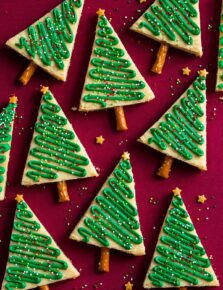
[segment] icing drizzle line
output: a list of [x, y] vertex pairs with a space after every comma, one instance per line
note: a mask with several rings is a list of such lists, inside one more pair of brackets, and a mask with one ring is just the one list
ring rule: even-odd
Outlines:
[[[6, 169], [1, 164], [5, 162], [6, 160], [5, 152], [9, 151], [11, 147], [10, 143], [12, 138], [11, 134], [12, 128], [12, 123], [14, 119], [15, 114], [15, 110], [17, 106], [17, 103], [9, 103], [2, 111], [0, 115], [0, 185], [4, 182], [4, 178], [3, 176], [5, 172]], [[2, 186], [0, 186], [0, 191], [1, 193], [3, 189]]]
[[74, 35], [70, 25], [77, 23], [77, 15], [75, 9], [82, 6], [82, 0], [66, 0], [61, 3], [60, 8], [53, 9], [51, 17], [46, 17], [43, 22], [39, 21], [35, 26], [31, 26], [27, 29], [28, 35], [28, 39], [25, 37], [20, 37], [19, 42], [15, 44], [21, 49], [25, 49], [28, 54], [33, 58], [34, 58], [38, 55], [43, 64], [47, 66], [51, 66], [53, 61], [60, 70], [64, 69], [64, 59], [68, 59], [70, 56], [70, 52], [66, 44], [72, 43], [74, 39]]
[[91, 63], [94, 67], [89, 72], [89, 76], [95, 83], [85, 85], [85, 89], [90, 93], [82, 97], [85, 102], [97, 103], [103, 108], [107, 107], [106, 101], [134, 101], [143, 99], [145, 95], [141, 90], [145, 87], [145, 82], [136, 80], [136, 72], [128, 67], [131, 67], [131, 62], [124, 58], [125, 54], [124, 50], [116, 47], [119, 43], [119, 39], [113, 35], [113, 30], [110, 26], [106, 17], [104, 16], [100, 16], [98, 22], [99, 28], [97, 34], [98, 38], [96, 38], [95, 42], [97, 46], [93, 52], [96, 57], [92, 57]]
[[158, 287], [162, 287], [164, 282], [179, 287], [181, 284], [181, 279], [193, 285], [199, 285], [199, 279], [211, 282], [214, 276], [204, 269], [210, 267], [210, 262], [208, 258], [203, 256], [206, 254], [204, 248], [198, 245], [200, 241], [197, 235], [193, 234], [194, 227], [192, 223], [187, 220], [189, 216], [187, 212], [183, 207], [183, 202], [180, 196], [173, 197], [172, 206], [166, 219], [163, 231], [164, 233], [158, 242], [156, 249], [157, 254], [154, 259], [155, 265], [147, 277], [152, 281], [152, 284]]
[[79, 234], [83, 237], [83, 241], [87, 243], [89, 242], [90, 238], [97, 240], [100, 244], [106, 247], [110, 245], [108, 238], [127, 250], [131, 249], [133, 244], [139, 244], [142, 242], [142, 238], [136, 231], [139, 227], [139, 223], [135, 218], [138, 214], [137, 209], [128, 201], [134, 197], [134, 194], [128, 184], [129, 184], [133, 181], [132, 177], [127, 171], [132, 168], [129, 160], [120, 161], [120, 162], [117, 168], [114, 170], [113, 175], [108, 181], [108, 185], [103, 190], [101, 194], [97, 196], [95, 200], [96, 204], [90, 207], [91, 217], [84, 218], [84, 225], [78, 228]]
[[170, 147], [184, 158], [190, 161], [193, 157], [192, 153], [198, 156], [203, 156], [204, 154], [203, 150], [199, 147], [204, 143], [203, 137], [198, 133], [205, 130], [204, 126], [199, 119], [204, 113], [200, 105], [205, 101], [205, 97], [203, 92], [206, 88], [205, 77], [198, 76], [194, 82], [193, 87], [188, 89], [185, 97], [182, 98], [178, 104], [174, 105], [170, 113], [165, 114], [165, 121], [159, 123], [158, 128], [151, 128], [150, 131], [153, 137], [148, 138], [148, 144], [155, 143], [161, 150], [166, 150], [169, 145]]
[[40, 109], [42, 113], [39, 122], [36, 123], [35, 128], [36, 135], [34, 139], [35, 145], [30, 151], [29, 154], [35, 158], [28, 162], [28, 167], [32, 169], [27, 171], [26, 175], [35, 182], [38, 182], [40, 178], [53, 179], [58, 179], [58, 172], [64, 172], [75, 176], [82, 177], [86, 176], [87, 173], [84, 167], [89, 164], [89, 160], [85, 157], [77, 153], [81, 150], [79, 145], [74, 142], [75, 136], [73, 132], [64, 128], [63, 127], [68, 123], [67, 119], [57, 114], [62, 110], [59, 106], [51, 102], [54, 99], [50, 92], [46, 92], [43, 96], [43, 100]]
[[159, 36], [163, 33], [172, 41], [176, 41], [176, 35], [178, 35], [186, 44], [191, 45], [193, 44], [193, 35], [200, 35], [200, 28], [193, 19], [198, 15], [196, 9], [192, 6], [198, 2], [198, 0], [156, 0], [160, 5], [152, 4], [149, 12], [145, 12], [143, 16], [144, 16], [145, 21], [142, 21], [139, 25], [139, 29], [144, 27], [151, 31], [155, 36]]
[[42, 279], [59, 280], [63, 277], [61, 270], [65, 270], [69, 267], [66, 262], [57, 258], [61, 253], [59, 249], [51, 246], [52, 241], [51, 237], [38, 232], [42, 226], [37, 221], [33, 220], [33, 213], [28, 208], [27, 204], [23, 201], [17, 204], [17, 210], [14, 223], [14, 232], [11, 237], [11, 241], [9, 249], [9, 263], [11, 264], [6, 270], [6, 276], [5, 278], [6, 282], [5, 287], [7, 290], [20, 289], [24, 289], [27, 283], [40, 284]]
[[[219, 27], [220, 35], [219, 41], [219, 45], [218, 62], [218, 69], [221, 70], [223, 69], [223, 13], [221, 13], [221, 23]], [[221, 74], [220, 79], [221, 77], [221, 82], [219, 83], [217, 83], [217, 88], [221, 89], [222, 91], [223, 87], [223, 74]], [[223, 12], [223, 7], [222, 10]]]

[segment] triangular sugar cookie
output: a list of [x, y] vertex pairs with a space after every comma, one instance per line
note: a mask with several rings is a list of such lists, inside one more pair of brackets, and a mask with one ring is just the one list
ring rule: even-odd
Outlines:
[[194, 287], [215, 286], [219, 286], [219, 282], [211, 265], [211, 263], [202, 245], [189, 215], [179, 192], [182, 190], [176, 189], [175, 192], [176, 196], [174, 196], [170, 205], [165, 219], [159, 235], [155, 251], [144, 282], [144, 288], [148, 289], [155, 288], [169, 288]]
[[6, 43], [6, 45], [13, 49], [46, 71], [57, 79], [62, 81], [66, 81], [68, 71], [70, 64], [73, 49], [80, 19], [84, 3], [84, 0], [71, 1], [65, 0], [59, 5], [23, 31], [11, 38]]
[[219, 35], [219, 47], [218, 58], [217, 73], [216, 90], [217, 91], [223, 91], [223, 2], [222, 5], [220, 18]]
[[3, 281], [1, 290], [12, 289], [33, 289], [39, 286], [45, 285], [72, 278], [78, 277], [79, 273], [68, 258], [58, 246], [51, 236], [27, 204], [23, 199], [22, 195], [17, 195], [17, 200], [18, 200], [11, 237], [9, 248], [9, 255], [6, 267], [5, 275]]
[[17, 105], [17, 97], [13, 96], [9, 98], [9, 104], [4, 108], [0, 114], [0, 135], [1, 139], [0, 152], [0, 200], [4, 200], [5, 196], [7, 177], [8, 165], [10, 156], [11, 144], [12, 140], [13, 128], [14, 124], [15, 112]]
[[131, 164], [129, 160], [121, 160], [117, 166], [104, 184], [94, 200], [71, 234], [70, 238], [77, 241], [81, 241], [100, 247], [105, 247], [118, 250], [138, 256], [145, 254], [145, 249], [141, 232], [135, 194], [135, 187]]
[[24, 171], [22, 180], [22, 184], [27, 186], [37, 184], [55, 182], [90, 177], [98, 175], [85, 149], [74, 131], [72, 126], [54, 97], [47, 87], [43, 87], [42, 90], [43, 94], [37, 119]]
[[117, 34], [114, 30], [111, 24], [103, 13], [99, 14], [95, 37], [90, 60], [82, 93], [79, 110], [82, 111], [89, 111], [105, 109], [118, 106], [132, 105], [149, 101], [153, 99], [154, 95], [151, 89], [135, 65], [125, 48]]
[[203, 52], [202, 53], [201, 34], [200, 23], [199, 0], [188, 1], [180, 0], [174, 1], [176, 0], [155, 0], [154, 2], [144, 13], [132, 26], [131, 29], [137, 32], [162, 43], [163, 42], [169, 45], [174, 47], [196, 55], [201, 57]]
[[206, 161], [206, 74], [206, 70], [203, 70], [193, 83], [186, 91], [170, 108], [144, 135], [140, 137], [139, 141], [171, 157], [178, 159], [198, 168], [201, 170], [207, 170]]

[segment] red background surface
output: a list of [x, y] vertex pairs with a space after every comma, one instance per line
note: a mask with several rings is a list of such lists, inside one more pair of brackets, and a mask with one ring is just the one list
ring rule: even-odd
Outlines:
[[[162, 76], [153, 75], [150, 71], [159, 45], [158, 43], [129, 30], [130, 26], [153, 1], [148, 0], [143, 4], [139, 4], [137, 0], [86, 0], [67, 82], [60, 83], [39, 69], [27, 87], [23, 87], [16, 81], [27, 65], [27, 60], [5, 47], [6, 40], [26, 27], [61, 2], [60, 1], [30, 0], [0, 0], [0, 85], [1, 107], [5, 106], [10, 94], [15, 93], [19, 98], [18, 116], [16, 120], [8, 178], [7, 199], [0, 203], [0, 279], [4, 274], [11, 229], [16, 204], [14, 200], [15, 194], [22, 193], [33, 210], [64, 251], [71, 259], [81, 274], [80, 278], [50, 285], [51, 290], [98, 289], [115, 290], [124, 289], [124, 284], [129, 280], [133, 282], [135, 290], [140, 290], [152, 255], [160, 228], [171, 198], [171, 190], [177, 186], [183, 188], [183, 197], [202, 242], [208, 254], [213, 256], [212, 264], [220, 280], [223, 284], [223, 253], [222, 249], [223, 227], [223, 199], [222, 195], [223, 187], [222, 173], [223, 167], [223, 104], [218, 98], [222, 95], [214, 93], [218, 39], [218, 29], [221, 0], [200, 0], [201, 23], [204, 54], [201, 59], [174, 49], [170, 49], [168, 59]], [[72, 111], [71, 108], [78, 105], [89, 59], [97, 18], [94, 12], [100, 7], [106, 9], [108, 17], [112, 18], [113, 25], [136, 64], [154, 91], [157, 98], [148, 104], [136, 105], [125, 109], [129, 130], [123, 133], [115, 132], [114, 110], [95, 112], [87, 114]], [[98, 248], [69, 240], [70, 233], [95, 196], [109, 174], [115, 166], [124, 150], [131, 152], [131, 160], [136, 183], [137, 200], [143, 234], [148, 256], [136, 257], [116, 251], [111, 252], [110, 274], [97, 273], [97, 264], [100, 252]], [[57, 204], [57, 192], [55, 184], [25, 188], [20, 185], [23, 169], [37, 114], [40, 100], [39, 84], [49, 85], [73, 125], [76, 132], [85, 146], [96, 167], [100, 168], [100, 177], [68, 182], [71, 203]], [[164, 156], [135, 140], [162, 115], [165, 111], [184, 91], [195, 78], [197, 69], [207, 67], [209, 74], [207, 82], [208, 92], [207, 96], [208, 100], [207, 110], [208, 172], [202, 172], [177, 160], [174, 164], [171, 176], [168, 180], [161, 180], [154, 174]], [[204, 205], [200, 205], [195, 201], [198, 194], [205, 194], [208, 199]], [[182, 76], [181, 69], [187, 65], [193, 70], [189, 77]], [[95, 144], [95, 137], [102, 134], [106, 140], [102, 146]], [[151, 196], [157, 203], [150, 203]], [[181, 82], [176, 84], [178, 77]], [[218, 288], [223, 289], [223, 285]]]

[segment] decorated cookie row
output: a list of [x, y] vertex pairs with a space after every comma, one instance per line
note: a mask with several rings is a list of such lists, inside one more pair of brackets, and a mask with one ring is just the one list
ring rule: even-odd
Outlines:
[[[84, 215], [71, 233], [70, 238], [77, 241], [81, 241], [101, 248], [101, 259], [99, 263], [99, 271], [109, 272], [109, 249], [115, 249], [138, 256], [145, 255], [145, 249], [139, 221], [135, 192], [134, 180], [130, 161], [124, 153], [122, 158], [97, 195]], [[180, 189], [176, 187], [173, 191], [174, 194], [159, 235], [157, 243], [144, 283], [144, 288], [201, 286], [219, 286], [219, 283], [208, 257], [203, 247], [182, 199]], [[78, 277], [79, 273], [53, 239], [30, 208], [21, 195], [16, 195], [17, 205], [9, 248], [9, 253], [2, 289], [31, 289], [39, 286], [41, 290], [49, 289], [47, 285], [55, 282]]]
[[[59, 198], [61, 202], [69, 200], [69, 196], [66, 189], [65, 181], [68, 180], [87, 177], [97, 176], [97, 172], [90, 159], [86, 151], [74, 131], [72, 126], [51, 92], [48, 87], [41, 87], [42, 97], [40, 106], [22, 179], [22, 185], [27, 186], [52, 182], [57, 182], [59, 191]], [[139, 141], [167, 155], [168, 157], [168, 163], [165, 158], [164, 163], [159, 171], [159, 175], [165, 178], [169, 176], [170, 167], [169, 165], [170, 159], [176, 158], [195, 166], [202, 170], [206, 170], [206, 71], [200, 71], [199, 75], [187, 90], [153, 126], [140, 137]], [[5, 108], [0, 116], [2, 118], [3, 132], [1, 158], [5, 163], [1, 173], [0, 185], [1, 199], [4, 199], [7, 168], [9, 159], [9, 155], [12, 136], [13, 120], [17, 103], [17, 99], [15, 96], [10, 98], [10, 104]], [[7, 119], [5, 117], [7, 111]]]

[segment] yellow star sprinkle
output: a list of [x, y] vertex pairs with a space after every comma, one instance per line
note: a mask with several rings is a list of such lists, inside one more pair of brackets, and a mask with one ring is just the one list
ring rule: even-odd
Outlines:
[[207, 199], [204, 194], [202, 195], [198, 195], [197, 199], [198, 203], [204, 204], [205, 203]]
[[21, 194], [22, 195], [18, 194], [17, 194], [15, 199], [19, 204], [22, 200], [23, 202], [23, 195]]
[[182, 74], [188, 76], [190, 75], [191, 71], [188, 66], [184, 68], [182, 68]]
[[121, 157], [122, 157], [123, 160], [129, 160], [130, 158], [130, 153], [128, 152], [124, 152]]
[[176, 187], [176, 188], [172, 190], [172, 191], [174, 195], [175, 196], [179, 196], [182, 190], [180, 188]]
[[9, 103], [16, 104], [18, 100], [18, 99], [15, 95], [11, 95], [13, 96], [9, 97]]
[[96, 13], [99, 17], [102, 16], [106, 15], [105, 14], [105, 9], [102, 9], [100, 7]]
[[130, 282], [129, 282], [126, 284], [125, 285], [126, 290], [132, 290], [133, 288], [133, 284]]
[[43, 86], [42, 85], [40, 91], [44, 94], [45, 94], [49, 91], [49, 87]]
[[102, 135], [97, 137], [96, 138], [96, 142], [97, 144], [101, 144], [102, 145], [103, 144], [105, 140]]
[[139, 0], [140, 4], [146, 2], [148, 0], [140, 0], [140, 2]]
[[206, 69], [202, 69], [204, 70], [199, 70], [198, 72], [199, 76], [206, 77], [207, 77], [208, 73], [209, 74]]

